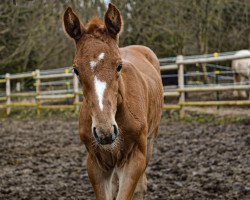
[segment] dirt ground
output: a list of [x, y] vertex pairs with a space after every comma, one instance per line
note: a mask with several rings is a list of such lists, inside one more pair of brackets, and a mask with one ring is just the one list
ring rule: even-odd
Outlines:
[[[236, 122], [226, 122], [222, 123], [216, 122], [202, 123], [192, 120], [181, 122], [165, 118], [162, 121], [158, 137], [155, 144], [153, 159], [147, 169], [148, 183], [147, 200], [155, 199], [159, 200], [172, 199], [196, 200], [236, 199], [245, 200], [250, 199], [250, 119]], [[85, 165], [86, 149], [80, 142], [78, 135], [78, 123], [76, 118], [68, 119], [62, 119], [50, 118], [22, 120], [0, 119], [0, 199], [78, 199], [87, 200], [94, 199], [94, 194], [88, 180]]]

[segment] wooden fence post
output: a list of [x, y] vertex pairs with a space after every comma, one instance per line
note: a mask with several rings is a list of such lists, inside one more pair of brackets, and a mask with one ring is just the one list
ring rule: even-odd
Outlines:
[[79, 84], [77, 76], [74, 74], [73, 75], [73, 81], [74, 95], [75, 99], [74, 97], [75, 111], [76, 112], [78, 112], [80, 107], [79, 104]]
[[[180, 119], [183, 119], [185, 115], [185, 112], [184, 107], [181, 103], [185, 102], [185, 92], [183, 90], [185, 86], [184, 77], [184, 65], [182, 64], [178, 64], [178, 86], [180, 90], [179, 103], [180, 108], [179, 115]], [[181, 61], [183, 60], [183, 56], [182, 55], [178, 55], [176, 61], [179, 62], [177, 61]]]
[[41, 93], [40, 88], [41, 83], [40, 76], [40, 71], [38, 68], [35, 72], [36, 76], [36, 97], [37, 111], [37, 115], [40, 115], [40, 105], [41, 103], [39, 98], [37, 97], [39, 97]]
[[6, 111], [7, 115], [10, 115], [11, 111], [11, 106], [10, 108], [11, 100], [11, 95], [10, 97], [11, 93], [11, 89], [10, 78], [10, 74], [8, 73], [7, 72], [5, 76], [6, 82]]

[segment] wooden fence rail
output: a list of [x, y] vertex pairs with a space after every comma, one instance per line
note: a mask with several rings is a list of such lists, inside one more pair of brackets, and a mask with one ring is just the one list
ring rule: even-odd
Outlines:
[[184, 65], [208, 63], [213, 62], [231, 61], [232, 60], [239, 59], [250, 58], [250, 56], [248, 55], [223, 55], [219, 56], [218, 54], [215, 56], [211, 55], [202, 56], [196, 57], [177, 57], [176, 62], [176, 63], [178, 67], [178, 82], [179, 86], [177, 91], [180, 93], [179, 103], [178, 104], [180, 111], [180, 118], [183, 118], [185, 114], [185, 109], [184, 111], [185, 106], [215, 106], [222, 105], [220, 106], [229, 105], [250, 105], [250, 101], [249, 100], [227, 101], [216, 101], [194, 102], [186, 102], [185, 99], [185, 92], [205, 92], [218, 91], [235, 90], [250, 89], [250, 85], [239, 85], [223, 86], [217, 85], [219, 86], [209, 86], [201, 87], [197, 86], [195, 87], [185, 87], [184, 84]]
[[[79, 83], [78, 79], [68, 68], [63, 71], [57, 71], [41, 73], [43, 71], [38, 70], [31, 72], [16, 74], [6, 74], [4, 78], [0, 79], [0, 84], [5, 84], [6, 96], [0, 96], [0, 108], [5, 108], [8, 115], [10, 114], [11, 108], [18, 107], [36, 107], [38, 115], [44, 109], [74, 109], [78, 111], [81, 104], [80, 99], [82, 93], [79, 87]], [[249, 56], [244, 55], [240, 56], [230, 55], [223, 55], [215, 57], [213, 55], [209, 55], [196, 57], [184, 57], [180, 55], [175, 59], [175, 63], [161, 66], [161, 71], [178, 70], [178, 88], [174, 90], [164, 92], [164, 97], [178, 97], [178, 105], [164, 105], [164, 109], [175, 109], [179, 110], [180, 118], [183, 118], [185, 114], [185, 106], [207, 106], [240, 105], [250, 105], [250, 100], [224, 101], [187, 102], [185, 96], [185, 92], [207, 92], [241, 90], [250, 90], [250, 85], [210, 85], [187, 87], [184, 83], [184, 70], [186, 65], [202, 63], [218, 62], [238, 59], [249, 58]], [[48, 84], [42, 84], [42, 81], [54, 79], [64, 79], [66, 78], [72, 78], [72, 81], [66, 81], [67, 85], [73, 83], [73, 90], [61, 90], [50, 92], [43, 92], [41, 88], [44, 85], [50, 85]], [[35, 80], [35, 84], [36, 90], [31, 92], [19, 92], [11, 93], [11, 81], [15, 79], [23, 79], [26, 78], [31, 78]], [[43, 105], [43, 101], [49, 101], [60, 100], [63, 99], [72, 99], [72, 105]], [[11, 98], [20, 98], [23, 97], [34, 97], [34, 102], [30, 103], [13, 103]], [[165, 63], [167, 59], [162, 59]]]

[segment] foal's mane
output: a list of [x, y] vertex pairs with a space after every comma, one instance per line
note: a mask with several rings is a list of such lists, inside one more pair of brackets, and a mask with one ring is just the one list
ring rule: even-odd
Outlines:
[[87, 28], [87, 33], [90, 34], [99, 33], [103, 33], [104, 31], [104, 22], [96, 16], [94, 17], [88, 22], [87, 26], [86, 30]]

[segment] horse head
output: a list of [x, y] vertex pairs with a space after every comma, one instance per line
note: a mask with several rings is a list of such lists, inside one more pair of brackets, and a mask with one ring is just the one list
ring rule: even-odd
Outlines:
[[108, 9], [105, 15], [104, 22], [96, 17], [89, 21], [89, 22], [85, 27], [81, 22], [78, 17], [70, 7], [65, 11], [63, 19], [65, 31], [75, 42], [76, 50], [74, 61], [74, 73], [77, 75], [82, 86], [84, 100], [89, 109], [92, 121], [92, 133], [97, 142], [102, 145], [108, 145], [114, 142], [119, 133], [119, 129], [115, 119], [118, 104], [120, 103], [119, 92], [119, 79], [122, 68], [122, 62], [118, 46], [119, 34], [122, 28], [122, 18], [117, 8], [110, 3]]

